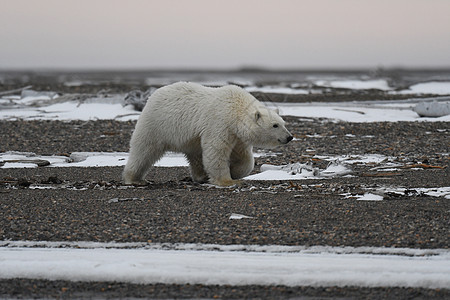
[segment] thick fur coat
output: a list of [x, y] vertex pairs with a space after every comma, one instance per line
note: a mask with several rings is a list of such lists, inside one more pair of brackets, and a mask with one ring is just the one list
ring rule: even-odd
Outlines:
[[192, 83], [180, 82], [157, 89], [150, 97], [137, 123], [130, 142], [130, 155], [123, 174], [124, 181], [128, 184], [137, 184], [142, 183], [150, 167], [163, 156], [166, 151], [183, 152], [190, 164], [192, 179], [197, 182], [210, 182], [217, 185], [226, 186], [235, 184], [237, 179], [247, 176], [254, 168], [253, 146], [269, 148], [288, 143], [293, 137], [285, 127], [285, 123], [278, 113], [267, 108], [250, 94], [239, 87], [230, 85], [218, 88], [212, 88]]

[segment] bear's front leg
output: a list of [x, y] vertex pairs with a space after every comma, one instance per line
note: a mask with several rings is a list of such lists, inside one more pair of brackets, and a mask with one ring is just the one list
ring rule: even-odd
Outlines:
[[200, 183], [204, 183], [208, 182], [208, 176], [204, 169], [203, 164], [201, 152], [201, 149], [199, 149], [198, 152], [189, 152], [185, 154], [189, 162], [191, 171], [191, 176], [193, 181], [196, 182]]
[[252, 146], [247, 146], [242, 143], [237, 143], [233, 150], [231, 154], [230, 163], [230, 167], [231, 177], [234, 179], [244, 178], [250, 174], [254, 167], [254, 163], [253, 150]]
[[205, 170], [208, 175], [211, 184], [222, 186], [231, 186], [239, 183], [239, 181], [231, 179], [230, 168], [230, 157], [232, 149], [228, 143], [222, 142], [218, 142], [216, 136], [215, 139], [210, 139], [202, 138], [203, 165]]

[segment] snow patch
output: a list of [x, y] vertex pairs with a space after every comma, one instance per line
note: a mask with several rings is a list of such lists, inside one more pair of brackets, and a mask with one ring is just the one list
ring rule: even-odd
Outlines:
[[99, 103], [81, 103], [73, 101], [53, 104], [47, 106], [33, 107], [28, 107], [16, 108], [4, 110], [0, 110], [0, 119], [9, 120], [87, 120], [103, 120], [114, 119], [120, 121], [137, 120], [139, 113], [134, 110], [131, 105], [125, 107], [121, 104]]
[[381, 193], [394, 195], [396, 194], [403, 197], [414, 196], [423, 196], [438, 197], [442, 197], [446, 199], [450, 199], [450, 187], [441, 187], [423, 188], [417, 187], [419, 188], [413, 188], [391, 187], [384, 187], [376, 189], [377, 193]]
[[239, 220], [244, 219], [248, 218], [246, 219], [250, 218], [250, 219], [254, 217], [252, 217], [240, 214], [232, 213], [229, 218], [231, 220]]
[[347, 166], [351, 165], [368, 164], [381, 164], [381, 166], [398, 166], [398, 164], [392, 162], [394, 158], [376, 154], [367, 154], [365, 155], [343, 155], [339, 156], [319, 155], [312, 156], [312, 158], [328, 161], [328, 165], [325, 169], [321, 169], [312, 165], [311, 163], [296, 163], [278, 166], [266, 164], [263, 164], [260, 168], [260, 173], [248, 176], [243, 179], [248, 180], [293, 180], [316, 179], [320, 179], [339, 176], [350, 176], [352, 170]]
[[368, 191], [363, 194], [359, 194], [345, 193], [340, 195], [346, 198], [367, 201], [382, 201], [386, 195], [387, 196], [393, 198], [397, 197], [406, 198], [413, 196], [419, 196], [438, 197], [442, 197], [446, 199], [450, 199], [450, 187], [419, 188], [388, 187], [382, 187], [378, 188], [364, 188]]
[[353, 198], [357, 200], [366, 201], [381, 201], [383, 200], [383, 196], [371, 193], [366, 193], [362, 195], [361, 195], [341, 194], [347, 198]]
[[375, 80], [336, 80], [332, 81], [322, 80], [318, 80], [313, 83], [317, 86], [344, 89], [361, 90], [375, 89], [377, 90], [388, 91], [392, 89], [388, 84], [386, 80], [382, 79]]
[[[0, 99], [1, 108], [7, 109], [0, 109], [0, 119], [7, 120], [104, 120], [111, 119], [120, 121], [137, 120], [141, 113], [133, 109], [133, 105], [125, 105], [124, 95], [117, 94], [106, 97], [100, 96], [91, 97], [80, 101], [68, 101], [75, 98], [70, 95], [65, 95], [55, 99], [48, 96], [41, 96], [37, 98], [15, 99], [10, 96]], [[413, 110], [418, 101], [413, 102], [401, 100], [397, 101], [378, 101], [315, 103], [268, 103], [266, 105], [278, 107], [282, 115], [287, 115], [308, 118], [324, 118], [332, 120], [351, 122], [386, 122], [409, 121], [450, 121], [450, 115], [434, 118], [422, 118]], [[306, 90], [286, 88], [264, 90], [265, 92], [288, 93], [306, 93]], [[69, 100], [64, 102], [64, 98]]]
[[[423, 250], [417, 249], [330, 247], [324, 247], [233, 245], [174, 245], [177, 250], [159, 247], [139, 248], [111, 248], [112, 243], [91, 243], [92, 248], [63, 248], [41, 247], [49, 242], [31, 242], [26, 246], [26, 242], [14, 242], [2, 241], [0, 251], [0, 279], [19, 278], [80, 281], [112, 281], [145, 284], [157, 283], [174, 284], [263, 285], [306, 286], [339, 286], [447, 288], [450, 284], [448, 273], [450, 266], [450, 251], [446, 249]], [[41, 246], [30, 246], [34, 243]], [[407, 253], [411, 256], [401, 255]]]
[[378, 102], [372, 103], [368, 101], [364, 103], [358, 103], [346, 102], [336, 103], [332, 102], [328, 103], [273, 103], [273, 105], [278, 107], [282, 116], [291, 116], [303, 118], [322, 118], [339, 121], [364, 123], [367, 122], [397, 122], [402, 121], [411, 122], [420, 121], [435, 122], [444, 121], [442, 122], [450, 121], [450, 116], [432, 117], [421, 118], [414, 110], [415, 103], [391, 103], [379, 104]]
[[[128, 159], [129, 154], [125, 152], [113, 152], [109, 153], [105, 152], [73, 152], [69, 157], [65, 156], [40, 156], [33, 153], [13, 152], [8, 152], [4, 153], [0, 153], [0, 168], [33, 168], [37, 167], [39, 161], [49, 161], [49, 167], [105, 167], [124, 166]], [[168, 152], [153, 166], [162, 167], [188, 166], [189, 165], [184, 155], [179, 153]], [[33, 163], [34, 160], [37, 163]]]
[[389, 161], [393, 160], [395, 158], [377, 154], [366, 154], [364, 155], [342, 155], [338, 156], [320, 155], [315, 155], [314, 158], [335, 162], [341, 162], [347, 164], [378, 164], [382, 162]]
[[407, 90], [403, 90], [398, 92], [392, 92], [390, 93], [399, 94], [424, 94], [445, 95], [450, 95], [450, 82], [443, 82], [431, 81], [433, 82], [428, 82], [420, 83], [410, 86]]
[[420, 257], [446, 254], [450, 255], [450, 249], [426, 249], [408, 248], [374, 247], [368, 246], [356, 247], [346, 246], [342, 247], [328, 246], [307, 246], [267, 245], [249, 245], [229, 244], [231, 245], [215, 244], [187, 243], [160, 243], [138, 242], [104, 242], [82, 241], [34, 241], [20, 240], [16, 241], [4, 240], [0, 240], [0, 247], [11, 248], [31, 248], [35, 247], [46, 248], [56, 248], [99, 249], [113, 249], [111, 248], [124, 249], [139, 248], [157, 250], [180, 250], [203, 251], [232, 251], [258, 252], [267, 253], [293, 253], [316, 254], [324, 253], [335, 254], [378, 254], [408, 256], [418, 256]]
[[[429, 98], [415, 98], [403, 100], [383, 101], [362, 101], [318, 103], [266, 103], [267, 106], [276, 107], [280, 110], [280, 115], [284, 115], [293, 116], [301, 118], [323, 118], [336, 121], [355, 122], [392, 122], [405, 121], [409, 122], [422, 121], [431, 122], [450, 121], [449, 115], [441, 112], [444, 106], [444, 109], [450, 100], [449, 97], [433, 97]], [[416, 109], [422, 106], [425, 106], [433, 111], [439, 111], [438, 115], [420, 115], [420, 111]]]
[[299, 94], [310, 94], [310, 91], [302, 89], [297, 89], [285, 87], [270, 87], [272, 86], [257, 87], [251, 86], [253, 87], [246, 87], [245, 90], [249, 92], [274, 93], [272, 94], [294, 94], [292, 95]]
[[295, 163], [291, 164], [279, 166], [264, 164], [260, 167], [261, 172], [257, 174], [251, 175], [244, 178], [246, 180], [293, 180], [314, 179], [318, 179], [338, 176], [347, 175], [352, 171], [341, 164], [337, 163], [330, 163], [327, 168], [322, 170], [316, 167], [314, 167], [310, 164]]

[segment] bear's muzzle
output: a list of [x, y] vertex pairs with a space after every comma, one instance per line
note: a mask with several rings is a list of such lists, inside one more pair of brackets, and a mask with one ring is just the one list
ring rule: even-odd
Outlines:
[[278, 139], [278, 141], [282, 144], [286, 144], [290, 142], [292, 139], [293, 141], [293, 136], [291, 135], [289, 136], [285, 139]]

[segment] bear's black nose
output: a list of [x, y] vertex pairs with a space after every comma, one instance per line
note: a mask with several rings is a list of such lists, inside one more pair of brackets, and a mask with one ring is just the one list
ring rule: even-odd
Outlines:
[[293, 136], [289, 136], [287, 139], [287, 142], [290, 142], [293, 138]]

